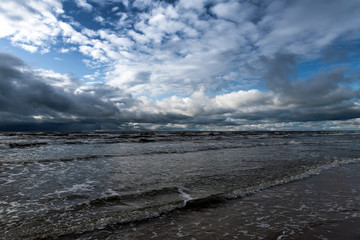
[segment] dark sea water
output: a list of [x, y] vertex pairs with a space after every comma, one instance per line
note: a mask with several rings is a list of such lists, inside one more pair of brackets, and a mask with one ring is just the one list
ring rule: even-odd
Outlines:
[[345, 229], [340, 223], [348, 227], [360, 224], [360, 173], [360, 132], [347, 131], [343, 132], [124, 132], [34, 133], [0, 133], [0, 239], [39, 239], [43, 238], [78, 239], [246, 239], [295, 239], [300, 236], [322, 236], [320, 232], [338, 228]]

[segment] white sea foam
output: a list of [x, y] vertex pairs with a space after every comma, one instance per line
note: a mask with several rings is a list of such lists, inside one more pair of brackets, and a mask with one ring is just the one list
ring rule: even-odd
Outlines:
[[179, 189], [178, 190], [180, 194], [181, 194], [184, 200], [184, 207], [187, 203], [187, 202], [193, 199], [193, 197], [188, 193], [186, 193], [191, 191], [191, 190], [187, 188], [181, 186], [177, 188]]
[[85, 183], [79, 184], [75, 184], [71, 187], [66, 190], [72, 192], [85, 191], [91, 191], [93, 188], [92, 183], [94, 183], [94, 181], [88, 181]]

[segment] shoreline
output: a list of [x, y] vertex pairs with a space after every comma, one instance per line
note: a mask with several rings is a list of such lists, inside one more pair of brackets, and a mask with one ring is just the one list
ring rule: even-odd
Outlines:
[[[339, 166], [325, 170], [318, 175], [266, 189], [245, 197], [231, 200], [216, 204], [212, 204], [208, 207], [183, 209], [175, 211], [160, 217], [126, 225], [117, 225], [111, 228], [85, 233], [75, 238], [80, 239], [105, 239], [109, 238], [114, 239], [225, 239], [351, 239], [359, 239], [360, 235], [360, 223], [360, 176], [356, 173], [360, 172], [360, 163]], [[62, 239], [72, 239], [70, 236]]]

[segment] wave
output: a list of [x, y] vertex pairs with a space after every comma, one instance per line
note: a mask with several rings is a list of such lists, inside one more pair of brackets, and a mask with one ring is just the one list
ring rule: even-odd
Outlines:
[[[114, 225], [114, 222], [118, 224], [131, 223], [129, 222], [144, 220], [159, 216], [170, 212], [176, 209], [203, 208], [229, 200], [242, 198], [273, 187], [304, 179], [319, 174], [323, 171], [332, 168], [342, 165], [349, 164], [360, 163], [360, 158], [355, 159], [335, 160], [334, 161], [317, 165], [295, 175], [287, 176], [283, 178], [248, 187], [244, 189], [234, 189], [227, 192], [215, 194], [199, 198], [193, 198], [191, 195], [191, 190], [183, 187], [164, 189], [166, 191], [174, 192], [177, 190], [183, 198], [183, 200], [164, 204], [165, 205], [159, 205], [138, 209], [131, 213], [129, 218], [123, 217], [117, 222], [113, 220], [111, 221], [110, 225]], [[162, 192], [164, 190], [157, 190], [152, 193], [156, 193], [158, 191]], [[135, 211], [138, 215], [134, 215]]]
[[[51, 229], [43, 226], [36, 229], [31, 235], [27, 235], [27, 239], [48, 238], [52, 238], [64, 236], [77, 236], [84, 233], [115, 226], [139, 221], [148, 220], [171, 212], [175, 210], [201, 208], [212, 206], [219, 203], [233, 199], [242, 198], [263, 190], [313, 176], [319, 174], [325, 170], [346, 164], [360, 163], [360, 158], [353, 159], [333, 160], [333, 161], [313, 166], [296, 174], [287, 176], [244, 188], [236, 189], [197, 198], [193, 196], [191, 190], [181, 186], [168, 187], [150, 190], [145, 192], [125, 195], [114, 194], [91, 200], [89, 202], [76, 205], [61, 210], [53, 210], [45, 215], [39, 214], [38, 221], [41, 226], [41, 219], [48, 218], [54, 218], [58, 225], [54, 225]], [[167, 201], [157, 202], [147, 206], [138, 207], [131, 201], [137, 199], [141, 200], [146, 199], [152, 199], [163, 195]], [[167, 196], [175, 196], [176, 194], [177, 198], [167, 198]], [[102, 207], [105, 211], [96, 211]]]
[[308, 178], [312, 176], [317, 175], [326, 170], [342, 165], [349, 164], [353, 164], [360, 163], [360, 158], [354, 158], [356, 159], [335, 160], [331, 162], [324, 163], [313, 166], [305, 170], [294, 175], [286, 176], [282, 178], [273, 180], [273, 181], [264, 182], [260, 184], [239, 189], [233, 189], [227, 192], [210, 195], [202, 198], [190, 199], [184, 202], [184, 208], [191, 208], [195, 207], [197, 208], [219, 203], [229, 200], [241, 198], [248, 196], [267, 189], [292, 182]]
[[36, 147], [46, 145], [49, 143], [45, 142], [27, 142], [21, 143], [23, 142], [20, 142], [16, 143], [10, 143], [7, 145], [11, 148], [21, 148]]
[[[180, 192], [182, 195], [183, 188], [175, 187], [165, 187], [158, 189], [152, 189], [147, 191], [136, 193], [123, 194], [121, 195], [115, 192], [113, 192], [109, 195], [94, 199], [87, 202], [81, 203], [70, 207], [69, 210], [76, 210], [87, 209], [91, 207], [96, 207], [115, 206], [131, 206], [131, 203], [140, 198], [142, 202], [145, 199], [150, 199], [154, 202], [154, 198], [158, 198], [162, 196], [167, 197], [171, 195], [178, 195]], [[67, 198], [67, 196], [64, 197]], [[178, 200], [181, 201], [181, 199]]]
[[[133, 147], [133, 149], [129, 151], [127, 149], [122, 152], [116, 152], [109, 154], [94, 154], [88, 155], [79, 153], [79, 155], [73, 157], [67, 156], [56, 158], [40, 158], [45, 155], [48, 157], [43, 151], [40, 151], [38, 156], [35, 157], [37, 158], [23, 159], [22, 158], [29, 155], [20, 154], [21, 159], [14, 159], [8, 158], [4, 159], [0, 159], [0, 164], [23, 164], [42, 163], [65, 162], [84, 160], [93, 160], [101, 158], [129, 157], [165, 154], [182, 154], [198, 152], [211, 151], [230, 149], [236, 149], [256, 147], [278, 146], [295, 145], [305, 144], [307, 145], [316, 143], [308, 143], [292, 140], [285, 140], [287, 141], [273, 142], [261, 142], [233, 141], [219, 141], [191, 142], [187, 144], [177, 144], [179, 143], [169, 144], [164, 147], [163, 145], [152, 145], [147, 147], [137, 146]], [[11, 148], [24, 148], [48, 145], [44, 142], [39, 142], [37, 143], [31, 143], [13, 144]], [[0, 148], [11, 149], [7, 144], [1, 144]], [[65, 147], [61, 154], [67, 153], [66, 149]], [[51, 151], [52, 146], [49, 145], [47, 150]], [[67, 144], [78, 144], [76, 143], [64, 143]], [[60, 144], [55, 147], [59, 149]], [[115, 145], [113, 149], [117, 149]], [[91, 149], [91, 144], [88, 148]], [[36, 151], [31, 153], [36, 154]], [[150, 142], [147, 139], [146, 142]]]
[[201, 140], [220, 140], [253, 139], [276, 138], [308, 137], [328, 136], [355, 135], [360, 134], [358, 131], [331, 131], [333, 132], [325, 131], [309, 131], [305, 132], [289, 131], [240, 131], [211, 131], [207, 132], [74, 132], [62, 133], [50, 132], [42, 133], [44, 132], [26, 133], [0, 133], [0, 137], [24, 140], [45, 139], [51, 142], [70, 144], [79, 144], [98, 143], [102, 144], [117, 143], [129, 143], [133, 142], [137, 143], [160, 142], [178, 141]]
[[102, 155], [89, 155], [72, 157], [68, 157], [53, 159], [40, 159], [20, 160], [5, 160], [1, 161], [0, 159], [0, 167], [2, 164], [11, 165], [25, 165], [37, 163], [42, 163], [42, 164], [58, 162], [62, 162], [81, 161], [88, 161], [101, 158], [107, 158], [116, 157], [119, 155], [115, 155], [106, 154]]

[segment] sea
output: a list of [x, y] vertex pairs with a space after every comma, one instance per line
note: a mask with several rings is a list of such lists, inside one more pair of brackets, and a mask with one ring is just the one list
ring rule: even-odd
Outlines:
[[0, 132], [0, 239], [229, 239], [360, 239], [360, 131], [317, 131], [303, 132], [299, 131], [243, 132], [190, 132], [117, 132], [96, 131], [86, 132]]

